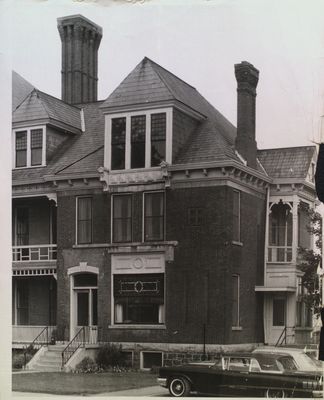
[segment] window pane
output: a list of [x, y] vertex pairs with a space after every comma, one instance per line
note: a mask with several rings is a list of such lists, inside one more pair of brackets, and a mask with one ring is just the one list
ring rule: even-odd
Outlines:
[[285, 311], [286, 303], [285, 299], [273, 299], [273, 326], [284, 326], [285, 324]]
[[158, 166], [161, 162], [161, 161], [165, 160], [166, 148], [166, 113], [161, 113], [157, 114], [152, 114], [151, 117], [151, 166]]
[[19, 245], [28, 245], [29, 243], [29, 212], [28, 208], [22, 208], [20, 207], [16, 209], [16, 244]]
[[127, 242], [131, 241], [132, 227], [132, 195], [122, 195], [120, 196], [114, 196], [113, 199], [113, 242]]
[[111, 169], [125, 169], [125, 151], [126, 129], [126, 118], [122, 118], [116, 118], [112, 119], [112, 124], [111, 153]]
[[164, 240], [164, 193], [158, 192], [160, 193], [147, 193], [144, 195], [145, 201], [145, 240]]
[[78, 198], [78, 210], [77, 233], [77, 241], [79, 244], [92, 243], [92, 198], [88, 197], [83, 198]]
[[20, 132], [16, 132], [16, 167], [23, 167], [27, 166], [27, 133], [26, 131], [22, 131]]
[[137, 116], [131, 117], [131, 168], [141, 168], [145, 167], [145, 147], [146, 125], [146, 119], [145, 115], [143, 116]]
[[162, 323], [160, 316], [160, 308], [164, 303], [164, 274], [133, 274], [131, 275], [115, 275], [114, 280], [115, 319], [115, 323], [148, 324], [155, 324]]
[[239, 276], [237, 275], [233, 275], [232, 278], [232, 327], [236, 327], [240, 326], [239, 315]]
[[36, 130], [31, 130], [31, 165], [33, 166], [42, 164], [42, 157], [43, 137], [43, 131], [42, 129], [38, 129]]

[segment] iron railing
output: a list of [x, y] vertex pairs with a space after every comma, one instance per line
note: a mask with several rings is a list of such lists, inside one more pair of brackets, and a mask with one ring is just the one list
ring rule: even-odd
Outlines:
[[13, 246], [12, 250], [13, 250], [13, 262], [34, 261], [49, 261], [57, 259], [57, 244], [46, 244], [44, 245], [32, 245], [24, 246], [26, 245], [17, 246]]
[[[290, 327], [289, 326], [285, 326], [278, 339], [275, 345], [276, 347], [279, 346], [290, 344], [288, 338], [294, 336], [294, 331], [295, 327], [294, 326]], [[292, 331], [289, 331], [290, 330]]]
[[24, 368], [29, 360], [27, 360], [28, 354], [32, 356], [34, 356], [39, 349], [44, 346], [48, 346], [50, 343], [52, 339], [53, 331], [57, 328], [50, 326], [45, 326], [41, 331], [30, 344], [24, 350]]
[[86, 330], [84, 325], [77, 333], [64, 349], [62, 352], [62, 363], [61, 368], [63, 369], [65, 365], [72, 356], [80, 347], [84, 347], [86, 342]]

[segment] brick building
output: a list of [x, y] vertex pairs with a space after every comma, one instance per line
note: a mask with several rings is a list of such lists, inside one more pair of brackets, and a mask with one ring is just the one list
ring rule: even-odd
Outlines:
[[211, 353], [230, 346], [251, 346], [263, 342], [274, 343], [286, 326], [294, 326], [298, 317], [300, 337], [306, 342], [309, 335], [306, 318], [299, 318], [298, 291], [301, 274], [297, 267], [297, 247], [309, 239], [305, 233], [305, 219], [297, 206], [302, 201], [313, 208], [315, 202], [314, 171], [315, 147], [258, 150], [255, 139], [255, 102], [259, 71], [246, 61], [236, 65], [237, 95], [237, 129], [191, 86], [146, 57], [133, 70], [105, 100], [97, 101], [97, 61], [102, 29], [84, 17], [78, 15], [57, 19], [62, 45], [62, 101], [33, 87], [17, 74], [13, 74], [13, 308], [13, 342], [29, 343], [46, 327], [55, 328], [56, 339], [68, 343], [82, 329], [83, 340], [92, 347], [101, 342], [122, 343], [142, 368], [168, 361], [176, 355]]

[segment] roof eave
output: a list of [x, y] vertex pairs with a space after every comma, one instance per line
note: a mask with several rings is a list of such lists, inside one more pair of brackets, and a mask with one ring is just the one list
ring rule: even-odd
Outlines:
[[48, 125], [56, 128], [66, 133], [80, 134], [82, 132], [81, 128], [77, 128], [74, 126], [65, 123], [61, 121], [56, 120], [52, 118], [43, 118], [41, 119], [16, 121], [12, 123], [12, 129], [17, 129], [30, 127], [35, 126], [44, 125]]

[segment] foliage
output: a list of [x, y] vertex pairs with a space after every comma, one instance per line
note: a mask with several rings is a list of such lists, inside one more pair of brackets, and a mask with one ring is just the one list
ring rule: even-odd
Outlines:
[[111, 367], [124, 367], [126, 364], [126, 357], [125, 353], [122, 352], [122, 345], [118, 346], [114, 344], [106, 344], [102, 346], [101, 346], [98, 352], [96, 357], [96, 361], [99, 367], [105, 369]]
[[298, 268], [305, 273], [302, 278], [302, 283], [306, 291], [302, 296], [302, 299], [309, 308], [313, 309], [315, 314], [319, 314], [321, 306], [321, 296], [317, 271], [320, 264], [321, 266], [322, 259], [321, 255], [322, 243], [322, 216], [315, 210], [300, 202], [299, 209], [302, 211], [307, 213], [309, 219], [309, 223], [307, 227], [308, 232], [314, 236], [315, 242], [315, 249], [313, 250], [300, 247], [298, 254]]
[[89, 357], [84, 357], [81, 362], [77, 364], [74, 372], [79, 373], [88, 373], [101, 372], [101, 368], [99, 368], [97, 364], [93, 359]]
[[25, 356], [24, 353], [20, 351], [21, 352], [13, 352], [12, 357], [12, 368], [15, 369], [21, 369], [31, 360], [32, 356], [32, 355], [28, 353], [27, 352]]

